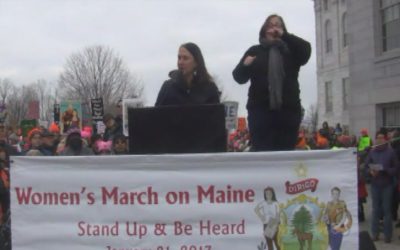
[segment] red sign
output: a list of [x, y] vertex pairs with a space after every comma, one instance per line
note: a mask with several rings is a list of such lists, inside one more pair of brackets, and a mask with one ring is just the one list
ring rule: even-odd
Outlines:
[[39, 109], [39, 101], [30, 101], [28, 105], [28, 112], [25, 118], [31, 120], [36, 119], [36, 120], [40, 118]]

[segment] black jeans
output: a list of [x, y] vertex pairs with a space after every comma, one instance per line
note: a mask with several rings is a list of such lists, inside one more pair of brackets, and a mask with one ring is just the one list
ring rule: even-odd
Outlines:
[[301, 108], [295, 109], [283, 109], [276, 111], [269, 110], [267, 107], [261, 106], [256, 106], [252, 107], [248, 107], [248, 122], [252, 146], [252, 151], [268, 151], [289, 150], [293, 150], [297, 142], [299, 128], [301, 120]]

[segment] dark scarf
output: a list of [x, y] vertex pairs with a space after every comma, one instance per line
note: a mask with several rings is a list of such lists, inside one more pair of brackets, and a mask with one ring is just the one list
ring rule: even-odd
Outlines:
[[265, 48], [269, 49], [268, 73], [269, 93], [269, 106], [271, 110], [279, 110], [282, 105], [282, 97], [283, 83], [285, 76], [284, 64], [282, 55], [288, 52], [288, 48], [285, 42], [281, 40], [269, 41], [264, 38], [260, 39], [260, 44]]

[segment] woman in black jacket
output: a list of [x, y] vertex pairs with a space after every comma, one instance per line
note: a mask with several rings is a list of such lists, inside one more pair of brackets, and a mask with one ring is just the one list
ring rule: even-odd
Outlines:
[[297, 141], [298, 131], [302, 116], [302, 111], [298, 78], [299, 71], [301, 66], [307, 63], [311, 53], [311, 48], [310, 43], [294, 35], [287, 32], [283, 19], [277, 15], [270, 15], [266, 20], [259, 33], [259, 40], [260, 44], [250, 47], [246, 52], [233, 72], [234, 79], [240, 84], [244, 84], [250, 79], [251, 84], [249, 89], [247, 106], [248, 114], [248, 121], [253, 151], [284, 150], [293, 150]]
[[178, 54], [178, 70], [174, 70], [169, 73], [170, 79], [164, 82], [160, 90], [156, 101], [155, 106], [176, 105], [205, 104], [214, 104], [219, 103], [219, 92], [217, 87], [213, 81], [206, 68], [203, 56], [199, 47], [193, 43], [186, 43], [180, 46]]

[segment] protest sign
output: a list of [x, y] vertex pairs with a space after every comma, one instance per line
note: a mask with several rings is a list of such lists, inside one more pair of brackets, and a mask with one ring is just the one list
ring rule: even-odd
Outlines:
[[81, 102], [82, 116], [82, 125], [83, 127], [88, 126], [92, 127], [92, 113], [90, 108], [90, 104], [87, 102], [83, 102], [82, 104]]
[[34, 120], [23, 120], [20, 122], [21, 132], [22, 130], [22, 134], [25, 138], [28, 135], [29, 131], [36, 127], [37, 127], [37, 120], [33, 119]]
[[36, 119], [37, 121], [40, 117], [40, 113], [39, 115], [40, 110], [39, 105], [39, 101], [35, 100], [31, 100], [33, 101], [29, 101], [28, 106], [28, 110], [25, 118], [28, 120]]
[[53, 112], [54, 122], [58, 124], [60, 121], [60, 104], [57, 104], [57, 103], [53, 105]]
[[103, 99], [101, 98], [97, 98], [95, 99], [91, 99], [92, 117], [93, 121], [97, 121], [95, 122], [101, 121], [103, 120], [104, 112]]
[[226, 129], [229, 131], [238, 129], [237, 128], [237, 124], [238, 106], [239, 106], [238, 102], [231, 101], [227, 101], [222, 103], [225, 105], [225, 117]]
[[243, 130], [247, 129], [247, 127], [246, 118], [244, 117], [238, 117], [238, 128], [236, 128], [240, 131], [244, 131]]
[[78, 101], [64, 101], [60, 103], [60, 127], [61, 133], [67, 133], [68, 129], [72, 127], [77, 127], [81, 129], [82, 127], [82, 107], [80, 102]]

